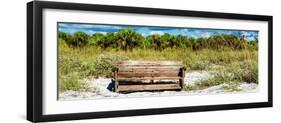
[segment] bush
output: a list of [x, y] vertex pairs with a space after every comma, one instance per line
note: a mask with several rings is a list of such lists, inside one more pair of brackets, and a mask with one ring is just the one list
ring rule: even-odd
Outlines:
[[244, 69], [245, 69], [243, 73], [242, 74], [242, 80], [246, 82], [251, 82], [258, 83], [258, 62], [254, 61], [256, 62], [248, 62], [245, 64], [244, 65]]
[[74, 57], [65, 55], [61, 55], [58, 57], [58, 61], [59, 73], [61, 75], [66, 75], [70, 73], [76, 72], [80, 70], [81, 62], [79, 59], [75, 59]]
[[59, 90], [62, 91], [70, 90], [77, 91], [85, 91], [90, 90], [90, 85], [88, 81], [84, 80], [81, 78], [80, 78], [81, 76], [77, 73], [73, 73], [63, 76], [59, 77]]
[[92, 75], [95, 77], [103, 76], [104, 77], [112, 77], [112, 70], [115, 66], [116, 68], [116, 62], [120, 60], [126, 60], [129, 58], [124, 58], [117, 55], [100, 55], [95, 62], [92, 70]]

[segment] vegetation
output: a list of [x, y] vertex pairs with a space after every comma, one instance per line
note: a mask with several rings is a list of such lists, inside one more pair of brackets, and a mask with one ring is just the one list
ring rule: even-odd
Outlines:
[[188, 37], [180, 35], [173, 35], [166, 33], [162, 35], [156, 34], [150, 35], [145, 37], [140, 34], [132, 29], [128, 28], [129, 29], [123, 29], [115, 33], [110, 32], [105, 35], [100, 33], [95, 33], [91, 36], [83, 32], [77, 32], [72, 35], [68, 34], [64, 32], [59, 32], [59, 38], [67, 44], [72, 47], [78, 47], [87, 46], [100, 47], [104, 49], [111, 48], [128, 51], [136, 48], [147, 49], [154, 49], [158, 51], [161, 51], [168, 48], [191, 48], [194, 50], [199, 50], [208, 48], [209, 49], [222, 50], [225, 48], [229, 48], [234, 50], [251, 49], [257, 49], [258, 45], [258, 40], [256, 39], [252, 41], [246, 41], [243, 37], [239, 37], [232, 35], [227, 35], [223, 34], [219, 35], [215, 35], [208, 38], [200, 38], [196, 39], [192, 37]]
[[[161, 35], [154, 34], [145, 37], [138, 33], [132, 29], [123, 29], [117, 32], [104, 34], [96, 33], [89, 35], [83, 32], [77, 32], [73, 34], [69, 34], [64, 32], [59, 32], [58, 36], [59, 36], [59, 87], [60, 91], [71, 90], [85, 90], [89, 89], [89, 85], [84, 80], [92, 78], [103, 77], [112, 77], [111, 69], [115, 66], [116, 61], [129, 59], [136, 60], [174, 60], [181, 61], [186, 66], [187, 70], [206, 70], [217, 71], [212, 79], [205, 80], [194, 86], [185, 86], [185, 90], [193, 90], [200, 89], [228, 82], [253, 82], [258, 83], [258, 40], [246, 41], [243, 37], [239, 37], [232, 35], [215, 35], [208, 38], [195, 38], [178, 35], [165, 34]], [[238, 90], [234, 87], [229, 87], [229, 90]]]
[[231, 92], [234, 91], [241, 91], [242, 89], [236, 84], [228, 84], [230, 85], [225, 85], [223, 86], [224, 90], [231, 91]]
[[223, 87], [225, 88], [223, 89], [235, 91], [234, 90], [238, 91], [239, 90], [238, 87], [233, 87], [238, 85], [232, 84], [234, 83], [245, 82], [252, 83], [257, 83], [258, 85], [258, 67], [257, 60], [245, 60], [247, 61], [239, 62], [238, 61], [225, 65], [224, 65], [214, 69], [212, 69], [217, 71], [214, 74], [214, 76], [206, 80], [202, 80], [195, 85], [191, 86], [185, 86], [184, 90], [195, 90], [204, 89], [213, 86], [219, 85], [225, 83], [230, 85]]

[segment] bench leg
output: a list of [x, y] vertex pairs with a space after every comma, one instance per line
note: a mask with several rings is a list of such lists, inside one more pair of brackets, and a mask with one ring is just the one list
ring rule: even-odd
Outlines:
[[181, 79], [179, 80], [181, 89], [183, 89], [184, 80], [185, 76], [185, 72], [184, 68], [179, 69], [181, 70]]
[[114, 73], [114, 77], [115, 85], [114, 91], [117, 92], [118, 92], [118, 87], [119, 83], [117, 77], [117, 71], [115, 69]]
[[179, 84], [181, 88], [182, 91], [183, 88], [183, 82], [184, 80], [183, 79], [179, 79]]
[[117, 94], [118, 92], [118, 84], [119, 84], [117, 80], [115, 80], [115, 89], [114, 89]]

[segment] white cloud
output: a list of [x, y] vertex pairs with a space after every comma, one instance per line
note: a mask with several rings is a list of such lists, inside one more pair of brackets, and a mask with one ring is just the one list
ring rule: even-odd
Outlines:
[[162, 31], [151, 31], [150, 34], [153, 35], [155, 34], [162, 35], [165, 33]]
[[201, 34], [202, 37], [207, 38], [211, 36], [212, 35], [208, 32], [205, 32]]
[[67, 28], [68, 26], [68, 24], [60, 23], [59, 22], [59, 27], [62, 27]]
[[181, 32], [182, 35], [187, 35], [189, 30], [187, 29], [182, 29]]
[[90, 35], [94, 34], [95, 33], [100, 33], [105, 35], [106, 34], [108, 33], [106, 32], [96, 31], [88, 30], [86, 33]]
[[251, 36], [251, 33], [244, 31], [240, 32], [242, 33], [242, 35], [246, 37]]
[[256, 32], [252, 32], [242, 31], [241, 34], [243, 36], [247, 39], [245, 40], [252, 41], [250, 40], [255, 40], [255, 38], [258, 38], [258, 33]]
[[94, 25], [86, 24], [70, 24], [71, 29], [72, 28], [83, 29], [98, 28], [104, 29], [105, 28], [117, 29], [121, 29], [123, 27], [118, 26], [108, 25], [96, 25], [92, 24]]

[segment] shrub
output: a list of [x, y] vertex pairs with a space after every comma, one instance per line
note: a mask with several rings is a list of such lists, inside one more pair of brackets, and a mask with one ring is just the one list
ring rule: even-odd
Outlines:
[[81, 65], [81, 61], [79, 59], [75, 59], [73, 56], [63, 55], [59, 55], [58, 60], [59, 74], [62, 75], [66, 75], [70, 73], [72, 73], [78, 71], [79, 71]]
[[72, 73], [67, 75], [61, 76], [59, 78], [59, 90], [62, 91], [70, 90], [77, 91], [85, 91], [90, 90], [90, 85], [88, 81], [82, 79], [80, 75], [78, 74], [80, 73]]
[[242, 74], [242, 80], [246, 82], [251, 82], [258, 83], [258, 64], [255, 60], [254, 62], [247, 62], [244, 67], [245, 70], [244, 71]]
[[116, 62], [120, 60], [126, 60], [128, 59], [117, 55], [100, 55], [95, 62], [92, 71], [93, 69], [92, 74], [95, 77], [103, 76], [106, 77], [112, 77], [112, 70], [115, 66], [116, 68]]

